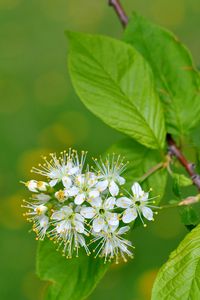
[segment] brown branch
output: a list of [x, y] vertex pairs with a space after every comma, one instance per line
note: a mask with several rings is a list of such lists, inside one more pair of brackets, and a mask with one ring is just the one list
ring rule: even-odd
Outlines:
[[188, 161], [176, 144], [176, 142], [175, 142], [170, 134], [167, 134], [167, 137], [168, 151], [170, 155], [176, 157], [187, 172], [190, 176], [193, 182], [193, 184], [197, 186], [198, 190], [200, 190], [200, 175], [195, 172], [194, 169], [195, 169], [195, 165], [192, 163], [188, 162]]
[[[200, 175], [195, 172], [194, 169], [195, 165], [189, 162], [188, 162], [186, 158], [178, 147], [170, 134], [167, 134], [166, 140], [168, 145], [168, 153], [172, 156], [176, 157], [187, 172], [190, 176], [193, 182], [193, 183], [198, 189], [200, 192]], [[122, 6], [119, 0], [109, 0], [109, 5], [112, 6], [117, 14], [120, 21], [123, 27], [127, 27], [126, 26], [128, 23], [128, 18], [125, 11]]]
[[128, 18], [119, 0], [109, 0], [108, 3], [109, 5], [113, 7], [115, 11], [118, 16], [123, 27], [127, 27], [126, 26], [128, 22]]

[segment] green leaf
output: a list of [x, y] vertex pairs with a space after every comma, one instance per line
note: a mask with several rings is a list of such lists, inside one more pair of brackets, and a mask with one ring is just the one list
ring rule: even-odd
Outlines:
[[197, 124], [200, 119], [200, 77], [194, 66], [189, 52], [172, 33], [154, 24], [135, 13], [129, 23], [125, 33], [124, 40], [132, 45], [141, 53], [151, 66], [156, 80], [157, 90], [164, 105], [167, 124], [167, 131], [176, 135], [182, 135], [187, 134], [189, 130]]
[[[140, 181], [140, 179], [148, 170], [164, 160], [160, 153], [156, 150], [149, 149], [130, 139], [125, 139], [115, 144], [106, 151], [109, 153], [115, 153], [124, 156], [125, 161], [129, 161], [127, 168], [122, 176], [126, 179], [126, 185], [125, 187], [129, 192], [132, 185], [135, 181]], [[165, 192], [166, 182], [167, 184], [167, 178], [168, 174], [166, 170], [162, 168], [158, 170], [147, 178], [142, 184], [143, 188], [147, 191], [151, 188], [153, 189], [152, 194], [154, 196], [160, 196], [154, 200], [158, 204], [162, 198]]]
[[168, 261], [164, 264], [158, 273], [157, 277], [154, 284], [152, 294], [152, 300], [170, 300], [174, 299], [189, 300], [193, 300], [200, 299], [200, 224], [188, 234], [186, 236], [175, 251], [172, 252], [170, 256]]
[[109, 266], [109, 264], [104, 264], [104, 261], [101, 259], [94, 259], [94, 257], [89, 257], [84, 253], [78, 258], [73, 258], [68, 260], [60, 254], [62, 253], [57, 252], [55, 246], [50, 240], [46, 240], [42, 242], [41, 241], [38, 249], [37, 260], [37, 274], [42, 280], [46, 280], [50, 282], [46, 295], [45, 300], [78, 300], [85, 299], [93, 290], [101, 278], [102, 278]]
[[191, 179], [187, 177], [184, 174], [174, 173], [172, 175], [173, 180], [172, 184], [172, 188], [175, 195], [179, 198], [181, 198], [182, 195], [180, 189], [182, 187], [187, 187], [193, 185], [193, 183]]
[[165, 143], [165, 131], [162, 107], [154, 87], [153, 75], [149, 66], [140, 54], [132, 47], [123, 42], [112, 39], [108, 37], [87, 35], [87, 34], [74, 33], [68, 32], [68, 37], [70, 42], [69, 61], [69, 69], [73, 85], [82, 102], [97, 116], [110, 126], [132, 137], [142, 144], [150, 148], [163, 148]]
[[187, 177], [183, 174], [173, 173], [173, 177], [178, 183], [178, 185], [184, 187], [192, 185], [193, 183], [191, 179]]
[[200, 221], [200, 217], [198, 213], [194, 208], [190, 206], [185, 206], [187, 207], [180, 207], [180, 213], [182, 222], [186, 225], [197, 225]]

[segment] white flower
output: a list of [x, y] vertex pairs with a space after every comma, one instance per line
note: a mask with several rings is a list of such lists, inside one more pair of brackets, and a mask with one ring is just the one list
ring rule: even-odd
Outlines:
[[92, 199], [88, 201], [92, 207], [82, 207], [80, 211], [81, 215], [88, 219], [92, 219], [93, 220], [92, 225], [94, 232], [100, 232], [107, 224], [111, 226], [115, 226], [118, 227], [119, 223], [119, 217], [117, 213], [113, 213], [112, 210], [114, 209], [115, 203], [115, 199], [114, 197], [110, 197], [103, 201], [99, 196], [98, 198]]
[[54, 212], [51, 217], [52, 223], [55, 227], [49, 233], [52, 238], [57, 242], [59, 242], [59, 247], [63, 245], [63, 253], [67, 258], [71, 258], [74, 251], [76, 251], [76, 255], [78, 256], [78, 251], [80, 247], [84, 247], [89, 256], [90, 252], [86, 244], [85, 239], [83, 235], [88, 235], [87, 231], [84, 225], [84, 217], [78, 213], [74, 211], [72, 206], [64, 206], [59, 210]]
[[40, 191], [44, 192], [48, 190], [47, 189], [49, 185], [48, 183], [41, 181], [31, 180], [24, 183], [25, 182], [23, 182], [28, 189], [33, 192], [36, 193]]
[[144, 192], [139, 184], [140, 183], [135, 182], [132, 186], [132, 190], [133, 196], [129, 197], [131, 198], [126, 197], [122, 197], [118, 199], [117, 198], [116, 205], [119, 207], [124, 208], [126, 209], [123, 214], [122, 221], [125, 223], [129, 223], [136, 219], [139, 216], [143, 223], [142, 217], [141, 214], [145, 218], [150, 221], [153, 220], [153, 212], [151, 208], [150, 202], [148, 198], [149, 197], [149, 193], [148, 192]]
[[104, 257], [105, 262], [114, 258], [116, 259], [116, 263], [118, 263], [119, 258], [122, 257], [125, 262], [127, 261], [126, 256], [133, 257], [132, 253], [129, 249], [130, 247], [133, 248], [131, 242], [125, 239], [121, 236], [125, 233], [130, 230], [130, 226], [126, 226], [122, 227], [118, 230], [114, 229], [113, 231], [109, 226], [105, 231], [100, 231], [102, 232], [94, 234], [95, 236], [91, 243], [98, 243], [95, 249], [96, 251], [96, 256]]
[[51, 195], [50, 197], [49, 195], [42, 193], [38, 194], [35, 194], [34, 196], [34, 200], [37, 200], [42, 203], [45, 203], [51, 199]]
[[39, 165], [40, 168], [32, 168], [32, 172], [34, 172], [47, 177], [50, 179], [49, 185], [53, 187], [54, 186], [59, 182], [62, 181], [63, 185], [67, 188], [69, 188], [72, 184], [72, 176], [79, 172], [79, 166], [74, 163], [74, 156], [78, 154], [74, 151], [72, 154], [70, 150], [69, 153], [63, 152], [61, 152], [61, 156], [57, 158], [56, 154], [50, 154], [52, 160], [48, 161], [45, 156], [44, 158], [45, 162], [43, 165]]
[[33, 227], [33, 231], [37, 234], [38, 238], [37, 239], [43, 240], [46, 234], [47, 230], [49, 227], [49, 219], [46, 215], [42, 215], [40, 216], [36, 219], [35, 220]]
[[99, 194], [100, 194], [95, 185], [96, 185], [97, 181], [97, 178], [95, 174], [91, 172], [87, 172], [86, 174], [80, 174], [75, 177], [74, 183], [75, 185], [70, 189], [66, 189], [66, 193], [70, 196], [75, 196], [74, 202], [76, 205], [80, 205], [85, 201], [87, 200], [88, 201], [91, 199], [93, 199], [99, 196]]
[[68, 199], [68, 195], [66, 194], [65, 190], [60, 190], [56, 192], [55, 195], [56, 199], [60, 202], [63, 202]]
[[31, 181], [27, 181], [25, 184], [28, 189], [32, 192], [38, 192], [37, 189], [37, 181], [35, 180], [29, 180]]
[[26, 216], [28, 221], [31, 222], [33, 222], [33, 231], [37, 234], [38, 238], [36, 239], [44, 239], [46, 232], [49, 226], [49, 219], [45, 214], [48, 210], [48, 208], [43, 204], [35, 203], [31, 203], [24, 200], [25, 205], [22, 205], [22, 207], [24, 207], [28, 209], [28, 212], [27, 212], [23, 215]]
[[119, 191], [119, 185], [123, 185], [125, 183], [125, 179], [121, 176], [120, 176], [123, 171], [125, 170], [126, 166], [127, 165], [123, 163], [123, 159], [119, 158], [121, 157], [119, 155], [115, 160], [115, 158], [114, 154], [112, 158], [109, 157], [109, 155], [104, 163], [101, 158], [99, 163], [97, 159], [94, 160], [98, 169], [98, 175], [99, 173], [98, 179], [101, 180], [97, 183], [97, 187], [100, 192], [106, 191], [107, 187], [109, 191], [112, 196], [114, 196], [118, 195]]

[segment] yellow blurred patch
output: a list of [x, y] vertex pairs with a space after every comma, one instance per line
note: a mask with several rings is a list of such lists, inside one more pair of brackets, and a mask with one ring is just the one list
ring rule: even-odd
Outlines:
[[174, 28], [181, 24], [183, 21], [185, 17], [186, 13], [186, 4], [185, 0], [175, 0], [177, 1], [171, 0], [167, 0], [169, 1], [163, 0], [152, 0], [151, 3], [150, 8], [150, 12], [155, 22], [156, 22], [164, 26], [172, 27]]
[[82, 0], [71, 1], [61, 0], [53, 1], [55, 0], [41, 0], [41, 6], [45, 14], [46, 14], [55, 21], [64, 22], [68, 24], [75, 24], [76, 27], [79, 28], [83, 27], [85, 29], [94, 29], [100, 22], [104, 14], [104, 11], [107, 10], [107, 6], [105, 5], [104, 1], [84, 0], [84, 4]]
[[82, 112], [74, 111], [69, 111], [61, 114], [58, 119], [59, 121], [64, 127], [69, 129], [73, 137], [73, 143], [79, 144], [83, 142], [88, 136], [89, 135], [90, 125], [87, 118], [85, 116]]
[[27, 300], [40, 300], [44, 299], [44, 290], [46, 285], [47, 284], [38, 279], [35, 274], [30, 272], [31, 273], [27, 273], [25, 278], [23, 279], [22, 284], [22, 290], [23, 294]]
[[146, 300], [150, 300], [151, 299], [151, 295], [153, 284], [157, 274], [158, 270], [150, 270], [142, 274], [138, 281], [138, 288], [139, 292], [141, 295], [142, 299]]
[[62, 73], [52, 71], [41, 75], [40, 76], [36, 81], [35, 86], [35, 95], [37, 100], [41, 103], [47, 105], [61, 105], [59, 104], [66, 100], [67, 94], [67, 82], [65, 78]]
[[74, 144], [74, 139], [73, 135], [68, 128], [67, 128], [61, 124], [57, 123], [56, 123], [42, 130], [39, 134], [38, 138], [39, 144], [43, 145], [50, 148], [54, 149], [55, 150], [53, 151], [58, 150], [59, 152], [66, 149]]
[[[27, 53], [27, 49], [29, 52], [29, 47], [27, 39], [25, 26], [22, 24], [17, 23], [17, 22], [12, 21], [10, 22], [6, 22], [1, 24], [0, 28], [1, 46], [1, 54], [0, 59], [6, 62], [7, 59], [13, 59], [19, 57], [20, 57], [20, 66], [21, 64], [22, 66], [25, 61], [22, 56], [23, 54]], [[16, 61], [14, 65], [17, 63]]]
[[22, 1], [23, 0], [1, 0], [0, 3], [0, 9], [3, 9], [1, 10], [6, 9], [6, 10], [9, 9], [13, 9], [19, 5]]
[[1, 102], [0, 109], [0, 113], [5, 114], [11, 114], [15, 113], [20, 110], [25, 101], [25, 92], [22, 87], [17, 81], [10, 79], [2, 78], [1, 76], [0, 81], [0, 96]]
[[1, 199], [0, 204], [0, 224], [4, 226], [9, 229], [18, 229], [22, 227], [26, 224], [24, 217], [22, 216], [23, 212], [23, 209], [21, 208], [22, 200], [22, 195], [16, 194], [13, 195], [4, 199]]
[[47, 156], [51, 151], [52, 153], [52, 149], [49, 149], [46, 148], [42, 149], [36, 149], [30, 150], [22, 154], [18, 162], [18, 167], [20, 175], [21, 173], [22, 179], [23, 180], [27, 180], [31, 178], [38, 179], [38, 180], [44, 178], [36, 174], [31, 173], [30, 171], [33, 166], [38, 166], [38, 164], [43, 162], [42, 156]]

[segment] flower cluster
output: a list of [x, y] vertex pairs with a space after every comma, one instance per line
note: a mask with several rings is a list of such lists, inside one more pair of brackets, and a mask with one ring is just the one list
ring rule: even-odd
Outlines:
[[45, 235], [58, 244], [58, 249], [62, 248], [63, 255], [70, 259], [75, 252], [77, 257], [79, 248], [84, 248], [88, 256], [93, 248], [96, 256], [104, 257], [105, 262], [115, 257], [117, 263], [120, 256], [126, 261], [126, 257], [132, 257], [132, 243], [123, 237], [130, 229], [129, 223], [133, 222], [138, 216], [142, 221], [144, 225], [144, 218], [148, 220], [153, 220], [152, 202], [149, 198], [149, 193], [144, 192], [137, 181], [132, 186], [132, 193], [124, 197], [121, 190], [126, 180], [121, 176], [125, 169], [126, 165], [120, 156], [107, 157], [105, 161], [94, 159], [95, 166], [91, 168], [87, 165], [85, 166], [86, 153], [82, 151], [80, 158], [76, 150], [69, 150], [69, 152], [62, 152], [58, 158], [55, 154], [50, 154], [50, 159], [44, 158], [44, 163], [40, 164], [38, 168], [33, 168], [31, 171], [46, 177], [46, 181], [41, 181], [31, 180], [25, 183], [26, 187], [32, 192], [32, 196], [29, 201], [24, 200], [23, 206], [28, 210], [25, 214], [28, 221], [33, 222], [33, 230], [36, 234], [38, 239], [43, 240]]

